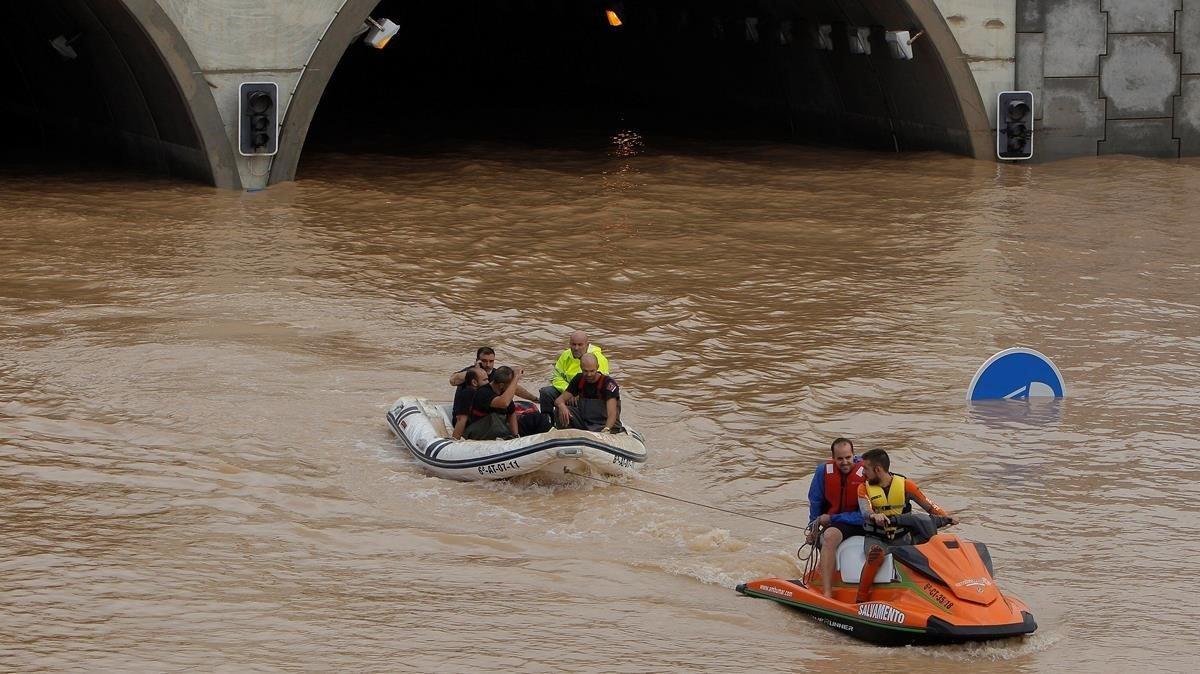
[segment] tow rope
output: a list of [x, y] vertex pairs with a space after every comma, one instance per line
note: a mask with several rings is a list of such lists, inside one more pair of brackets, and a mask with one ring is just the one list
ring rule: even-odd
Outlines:
[[801, 526], [739, 512], [732, 510], [690, 500], [641, 488], [623, 484], [591, 476], [573, 472], [569, 469], [564, 468], [564, 472], [571, 475], [588, 479], [613, 486], [640, 492], [663, 498], [736, 516], [799, 530], [807, 530], [808, 526]]

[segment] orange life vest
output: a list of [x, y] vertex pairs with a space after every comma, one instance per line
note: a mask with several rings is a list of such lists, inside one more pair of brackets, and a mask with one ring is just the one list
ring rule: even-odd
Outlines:
[[825, 514], [833, 514], [857, 511], [859, 507], [857, 497], [858, 486], [863, 483], [865, 479], [863, 467], [861, 461], [856, 462], [849, 474], [843, 475], [832, 460], [824, 462], [824, 496], [826, 505]]

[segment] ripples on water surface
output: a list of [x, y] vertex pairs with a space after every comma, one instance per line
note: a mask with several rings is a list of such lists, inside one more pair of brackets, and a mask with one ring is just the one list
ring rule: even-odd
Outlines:
[[[1082, 669], [1191, 669], [1200, 610], [1185, 594], [1197, 548], [1197, 411], [1200, 164], [1119, 158], [1081, 160], [1028, 168], [935, 155], [892, 156], [773, 147], [661, 148], [625, 135], [606, 153], [490, 145], [444, 149], [401, 158], [326, 155], [308, 160], [303, 181], [257, 193], [225, 193], [191, 185], [106, 176], [2, 177], [0, 184], [0, 550], [0, 668], [27, 671], [67, 669], [598, 670], [602, 671], [920, 668], [925, 671]], [[885, 651], [855, 643], [771, 602], [741, 598], [731, 588], [749, 577], [797, 574], [795, 532], [592, 484], [459, 484], [424, 476], [388, 436], [382, 412], [401, 393], [449, 398], [445, 377], [483, 343], [496, 345], [504, 362], [545, 370], [572, 327], [586, 328], [614, 361], [631, 420], [647, 432], [654, 455], [637, 485], [802, 523], [809, 476], [836, 434], [891, 449], [895, 463], [949, 509], [966, 511], [962, 533], [991, 544], [1003, 588], [1030, 602], [1042, 627], [1032, 639], [976, 646]], [[1055, 357], [1072, 393], [1063, 404], [965, 408], [963, 391], [976, 366], [996, 349], [1025, 343]]]

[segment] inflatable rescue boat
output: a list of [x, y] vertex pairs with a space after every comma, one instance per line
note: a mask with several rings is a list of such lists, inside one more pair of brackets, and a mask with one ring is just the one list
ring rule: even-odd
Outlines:
[[488, 480], [503, 479], [536, 472], [559, 475], [568, 470], [585, 475], [622, 476], [634, 473], [647, 458], [643, 435], [625, 425], [624, 432], [613, 434], [571, 429], [557, 429], [544, 433], [506, 440], [481, 441], [451, 438], [451, 406], [415, 397], [402, 397], [389, 408], [386, 415], [388, 425], [425, 469], [438, 476], [461, 480]]
[[921, 545], [893, 546], [878, 573], [868, 602], [855, 603], [858, 582], [865, 562], [864, 537], [852, 537], [840, 544], [837, 551], [837, 569], [833, 584], [833, 599], [823, 596], [815, 552], [802, 579], [771, 578], [752, 581], [736, 586], [745, 595], [770, 599], [810, 614], [815, 620], [857, 638], [882, 645], [939, 644], [1000, 639], [1033, 633], [1038, 627], [1027, 606], [1014, 597], [1004, 595], [994, 583], [991, 557], [985, 545], [940, 533]]

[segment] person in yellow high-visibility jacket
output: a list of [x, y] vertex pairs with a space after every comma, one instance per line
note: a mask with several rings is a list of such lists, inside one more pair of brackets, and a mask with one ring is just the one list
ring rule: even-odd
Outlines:
[[554, 418], [555, 402], [573, 378], [582, 371], [580, 359], [586, 352], [595, 355], [599, 364], [599, 371], [606, 375], [610, 374], [609, 360], [603, 355], [600, 347], [590, 343], [587, 334], [577, 329], [569, 335], [569, 347], [560, 354], [554, 364], [550, 385], [542, 387], [539, 391], [539, 402], [542, 412]]

